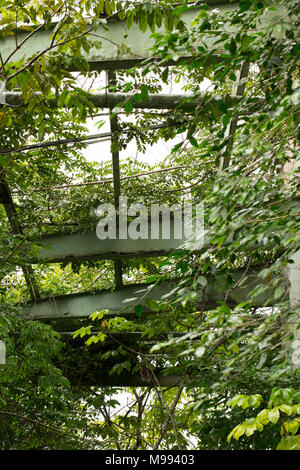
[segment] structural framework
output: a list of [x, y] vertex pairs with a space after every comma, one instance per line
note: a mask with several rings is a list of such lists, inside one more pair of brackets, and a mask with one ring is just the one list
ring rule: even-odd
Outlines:
[[[42, 237], [31, 259], [32, 264], [49, 262], [53, 263], [65, 261], [101, 259], [110, 259], [114, 261], [115, 275], [115, 291], [87, 292], [71, 295], [60, 296], [49, 299], [40, 297], [31, 264], [25, 262], [22, 267], [25, 279], [33, 302], [20, 308], [20, 314], [30, 319], [58, 319], [86, 317], [98, 310], [109, 309], [111, 315], [131, 315], [136, 304], [145, 305], [146, 298], [159, 299], [170, 290], [170, 285], [150, 286], [143, 284], [123, 287], [122, 259], [149, 256], [163, 256], [172, 252], [180, 247], [185, 240], [171, 238], [167, 241], [161, 237], [155, 240], [99, 240], [94, 232], [59, 234]], [[106, 32], [99, 24], [99, 30], [95, 32], [106, 46], [100, 49], [93, 48], [86, 54], [91, 70], [106, 71], [108, 83], [113, 84], [115, 80], [115, 71], [141, 65], [145, 59], [151, 58], [151, 50], [154, 40], [149, 29], [143, 34], [135, 24], [129, 30], [121, 20], [114, 19], [108, 23]], [[134, 108], [155, 109], [181, 109], [187, 111], [201, 107], [205, 110], [214, 99], [216, 108], [224, 103], [231, 106], [244, 92], [245, 82], [249, 69], [249, 64], [244, 63], [238, 75], [239, 86], [233, 89], [230, 95], [211, 98], [209, 103], [204, 95], [202, 99], [193, 100], [186, 95], [150, 95], [146, 101], [133, 102]], [[32, 55], [49, 47], [51, 30], [40, 30], [33, 35], [16, 54], [15, 59]], [[12, 193], [6, 181], [2, 180], [0, 186], [0, 202], [4, 205], [12, 230], [16, 233], [23, 234], [18, 222]], [[206, 289], [198, 292], [198, 303], [208, 310], [215, 307], [218, 301], [223, 300], [225, 295], [224, 286], [209, 285]], [[130, 95], [107, 92], [102, 94], [89, 94], [88, 99], [97, 107], [110, 109], [127, 100]], [[120, 157], [118, 151], [113, 151], [111, 156], [113, 172], [114, 204], [118, 211], [119, 198], [122, 194], [122, 179], [120, 173]], [[247, 273], [247, 287], [236, 287], [230, 294], [230, 298], [226, 300], [234, 305], [243, 301], [246, 292], [256, 286], [258, 272], [253, 270]], [[113, 378], [101, 376], [97, 378], [97, 383], [103, 385], [125, 385], [142, 386], [146, 384], [138, 376]], [[117, 115], [110, 118], [110, 132], [90, 136], [91, 142], [108, 136], [113, 143], [117, 141], [119, 129]], [[22, 104], [21, 97], [2, 88], [1, 103]], [[14, 48], [14, 38], [8, 37], [1, 41], [1, 53], [4, 61]], [[237, 4], [224, 1], [206, 1], [212, 8], [229, 9], [235, 8]], [[182, 378], [173, 376], [165, 377], [158, 375], [161, 385], [177, 385]], [[188, 28], [197, 15], [197, 9], [183, 13], [182, 19]], [[230, 122], [227, 127], [228, 147], [231, 145], [237, 123], [236, 119]], [[256, 300], [255, 307], [263, 306], [266, 298], [273, 294], [270, 290]], [[229, 155], [225, 148], [221, 160], [221, 169], [230, 164]], [[293, 301], [300, 296], [296, 279], [293, 285]], [[24, 151], [40, 147], [46, 144], [34, 144], [22, 147]], [[272, 12], [260, 26], [263, 30], [272, 19]], [[64, 144], [67, 140], [47, 143], [50, 146]], [[235, 275], [236, 280], [245, 275], [240, 269]], [[259, 99], [253, 101], [253, 109], [259, 109]], [[26, 32], [19, 31], [19, 42], [24, 39]], [[14, 149], [3, 149], [2, 153], [13, 153]], [[187, 56], [176, 58], [176, 63]], [[50, 105], [57, 106], [55, 99]], [[165, 32], [162, 25], [161, 32]], [[219, 59], [216, 53], [215, 60]], [[175, 63], [170, 60], [169, 64]]]

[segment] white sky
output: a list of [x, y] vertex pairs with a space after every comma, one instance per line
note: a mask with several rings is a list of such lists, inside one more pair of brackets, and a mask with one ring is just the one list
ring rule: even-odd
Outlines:
[[[135, 138], [130, 142], [125, 150], [120, 151], [120, 160], [125, 159], [129, 157], [134, 159], [136, 158], [141, 162], [146, 162], [153, 165], [161, 163], [170, 153], [174, 145], [181, 141], [183, 134], [173, 139], [171, 139], [166, 142], [161, 140], [152, 146], [149, 145], [145, 153], [139, 152], [136, 145]], [[111, 160], [110, 144], [110, 140], [89, 145], [83, 150], [83, 154], [88, 161], [96, 161], [98, 162]], [[88, 119], [87, 126], [90, 134], [110, 132], [109, 116], [103, 116], [92, 119]], [[162, 93], [167, 94], [185, 94], [182, 88], [185, 84], [182, 82], [176, 84], [173, 80], [169, 85], [162, 84]], [[105, 86], [105, 75], [103, 72], [97, 81], [96, 87], [98, 92], [100, 88]], [[133, 122], [132, 116], [121, 115], [119, 118], [125, 120]], [[207, 89], [210, 84], [210, 80], [205, 80], [203, 83], [203, 92]], [[104, 120], [105, 124], [99, 130], [97, 124], [100, 120]], [[105, 109], [100, 112], [106, 113], [110, 110]]]

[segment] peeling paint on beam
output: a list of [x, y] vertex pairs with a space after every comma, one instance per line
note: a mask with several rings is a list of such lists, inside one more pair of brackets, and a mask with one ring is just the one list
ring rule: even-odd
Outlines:
[[[28, 319], [47, 319], [70, 318], [81, 318], [89, 316], [96, 311], [108, 310], [108, 316], [114, 316], [118, 314], [127, 315], [133, 313], [135, 305], [143, 305], [145, 313], [151, 311], [145, 305], [146, 298], [159, 300], [177, 286], [175, 284], [165, 283], [157, 286], [144, 284], [125, 286], [114, 291], [106, 290], [91, 293], [91, 292], [69, 295], [65, 295], [44, 299], [35, 303], [23, 307], [20, 311], [20, 315]], [[244, 278], [244, 271], [240, 270], [232, 275], [235, 283], [243, 277], [243, 285], [240, 287], [235, 287], [230, 291], [226, 301], [228, 305], [234, 306], [244, 301], [249, 292], [257, 286], [263, 280], [258, 277], [259, 271], [253, 269], [248, 271]], [[195, 307], [201, 310], [210, 310], [217, 307], [219, 301], [224, 301], [225, 296], [228, 292], [228, 288], [219, 284], [211, 283], [203, 290], [198, 290], [198, 299]], [[260, 307], [264, 305], [267, 299], [273, 298], [273, 292], [270, 287], [265, 293], [259, 295], [253, 302], [253, 307]]]

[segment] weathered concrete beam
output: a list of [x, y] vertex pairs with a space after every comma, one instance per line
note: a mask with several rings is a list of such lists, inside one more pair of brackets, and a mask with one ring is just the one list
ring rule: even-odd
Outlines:
[[[102, 48], [92, 48], [85, 56], [92, 70], [102, 70], [128, 68], [138, 64], [143, 60], [151, 56], [149, 49], [154, 45], [154, 38], [150, 38], [151, 34], [149, 27], [144, 34], [139, 30], [139, 26], [135, 22], [129, 30], [126, 26], [126, 23], [115, 17], [114, 20], [107, 23], [108, 30], [105, 30], [101, 24], [92, 34], [87, 36], [89, 41], [97, 40], [102, 42]], [[47, 30], [39, 30], [18, 49], [11, 58], [11, 62], [15, 62], [23, 59], [27, 60], [39, 52], [47, 49], [51, 43], [52, 29]], [[16, 39], [14, 36], [9, 36], [1, 40], [1, 54], [4, 62], [15, 49]], [[199, 10], [195, 9], [190, 11], [184, 12], [181, 18], [188, 28], [197, 15]], [[212, 9], [217, 7], [223, 10], [234, 8], [234, 5], [224, 1], [212, 1], [210, 2]], [[18, 30], [17, 35], [18, 45], [22, 42], [29, 33]], [[156, 31], [163, 33], [166, 31], [164, 25]]]
[[[105, 309], [110, 317], [118, 314], [127, 315], [133, 313], [135, 305], [143, 305], [145, 314], [150, 311], [146, 304], [146, 299], [160, 300], [176, 287], [175, 284], [165, 283], [157, 286], [144, 284], [127, 286], [113, 291], [105, 290], [92, 293], [85, 293], [70, 295], [65, 295], [44, 299], [35, 303], [23, 307], [19, 314], [29, 319], [39, 319], [78, 318], [88, 317], [93, 313]], [[210, 310], [217, 307], [219, 301], [224, 301], [226, 295], [230, 289], [223, 284], [211, 283], [206, 288], [198, 291], [198, 298], [196, 304], [196, 308], [200, 310]], [[255, 270], [249, 270], [241, 286], [237, 286], [232, 289], [226, 299], [226, 303], [233, 306], [245, 301], [250, 291], [263, 281], [258, 277], [259, 271]], [[251, 304], [256, 307], [262, 307], [268, 299], [273, 298], [273, 292], [270, 287], [266, 292], [257, 296], [257, 298]], [[235, 283], [241, 279], [244, 275], [242, 270], [238, 270], [233, 276]], [[188, 289], [182, 294], [184, 299], [189, 293]]]

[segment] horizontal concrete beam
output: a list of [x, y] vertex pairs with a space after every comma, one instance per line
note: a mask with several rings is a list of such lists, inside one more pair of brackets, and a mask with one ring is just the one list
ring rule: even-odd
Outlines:
[[[94, 46], [85, 56], [92, 70], [100, 70], [128, 68], [138, 64], [143, 60], [151, 56], [151, 52], [149, 50], [153, 45], [155, 41], [150, 37], [152, 33], [149, 28], [143, 34], [140, 30], [138, 25], [134, 23], [130, 29], [126, 28], [126, 23], [114, 16], [114, 20], [107, 23], [108, 30], [105, 30], [100, 23], [97, 29], [92, 34], [87, 36], [90, 41], [100, 40], [103, 47], [99, 49]], [[18, 49], [13, 55], [9, 61], [14, 62], [24, 59], [26, 61], [34, 55], [48, 48], [51, 42], [52, 29], [48, 30], [39, 30]], [[15, 49], [16, 41], [15, 36], [8, 36], [1, 40], [1, 54], [4, 62]], [[181, 18], [188, 28], [197, 15], [199, 10], [195, 9], [183, 13]], [[209, 2], [212, 8], [218, 7], [223, 10], [235, 8], [227, 2], [223, 1], [213, 1]], [[18, 29], [17, 34], [18, 44], [21, 44], [29, 33]], [[164, 25], [156, 31], [163, 33], [166, 31]]]
[[[127, 286], [113, 291], [105, 290], [92, 293], [88, 292], [79, 294], [69, 295], [65, 295], [44, 299], [33, 304], [27, 305], [20, 309], [20, 315], [28, 319], [41, 319], [76, 318], [88, 317], [93, 313], [104, 309], [108, 311], [108, 316], [114, 316], [118, 314], [127, 315], [133, 313], [135, 305], [143, 305], [145, 314], [151, 312], [146, 305], [146, 299], [160, 300], [176, 287], [176, 284], [165, 283], [157, 286], [144, 284]], [[215, 282], [206, 286], [205, 290], [201, 289], [197, 292], [198, 297], [196, 303], [196, 308], [200, 310], [210, 310], [215, 308], [219, 305], [218, 302], [224, 300], [229, 288], [224, 285], [224, 281], [222, 285]], [[263, 282], [258, 276], [258, 270], [249, 270], [241, 286], [232, 289], [226, 299], [226, 303], [233, 306], [245, 301], [250, 291], [255, 288], [258, 284]], [[263, 306], [268, 299], [273, 297], [273, 292], [270, 287], [268, 290], [256, 298], [252, 306], [259, 307]], [[243, 277], [244, 273], [241, 269], [232, 275], [235, 283]], [[189, 294], [188, 288], [183, 294], [183, 298]]]

